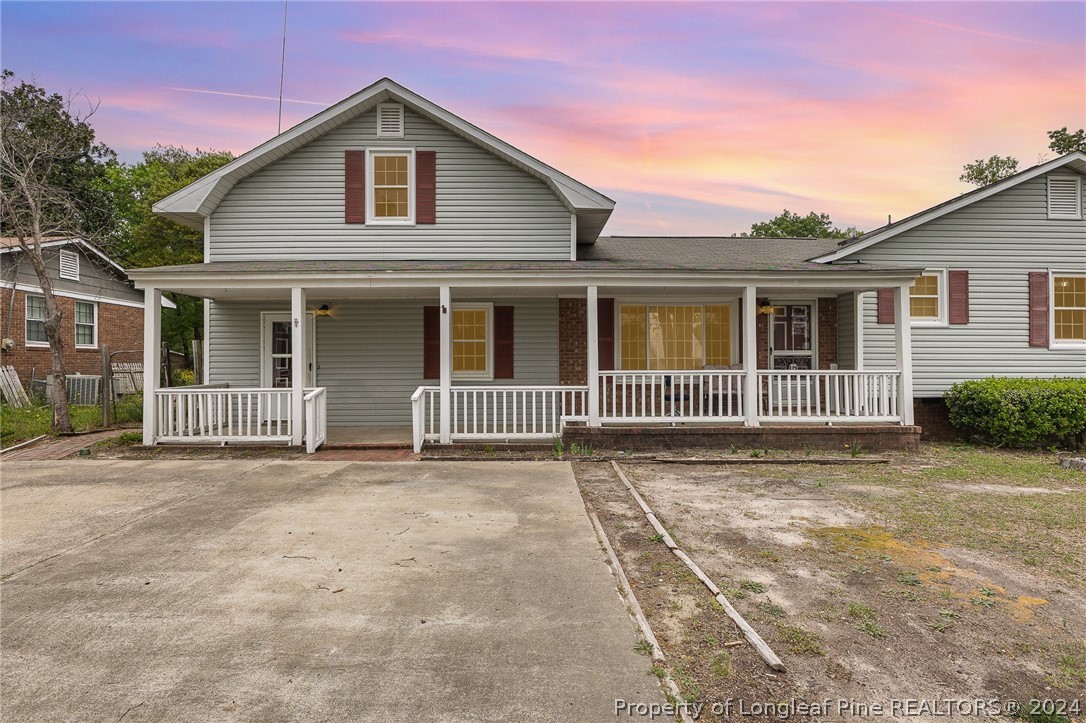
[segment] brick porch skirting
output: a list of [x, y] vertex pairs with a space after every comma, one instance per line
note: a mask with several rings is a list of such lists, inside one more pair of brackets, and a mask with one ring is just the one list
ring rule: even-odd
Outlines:
[[864, 451], [918, 451], [921, 432], [920, 426], [880, 425], [782, 425], [756, 427], [730, 426], [608, 426], [592, 428], [579, 425], [566, 427], [563, 438], [567, 445], [574, 443], [590, 444], [598, 450], [656, 450], [694, 448], [727, 450], [734, 446], [740, 449], [762, 448], [788, 450], [846, 451], [848, 445], [861, 444]]

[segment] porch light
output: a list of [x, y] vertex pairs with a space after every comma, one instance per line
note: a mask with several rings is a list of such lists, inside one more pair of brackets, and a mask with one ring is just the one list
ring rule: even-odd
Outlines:
[[332, 312], [328, 304], [323, 304], [316, 310], [316, 316], [331, 316]]
[[757, 312], [761, 315], [772, 315], [774, 312], [774, 306], [770, 303], [768, 299], [761, 299], [758, 303], [758, 307]]

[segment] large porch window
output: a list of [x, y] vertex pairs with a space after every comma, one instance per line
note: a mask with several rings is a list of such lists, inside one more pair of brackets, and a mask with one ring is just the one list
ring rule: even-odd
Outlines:
[[732, 361], [731, 305], [727, 304], [681, 305], [622, 304], [620, 308], [619, 332], [620, 362], [623, 370], [697, 370], [709, 366], [730, 365]]
[[452, 312], [452, 369], [454, 377], [472, 379], [492, 379], [490, 336], [492, 305], [457, 305]]

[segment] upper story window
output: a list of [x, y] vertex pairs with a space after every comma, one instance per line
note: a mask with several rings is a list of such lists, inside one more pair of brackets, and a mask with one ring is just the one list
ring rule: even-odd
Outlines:
[[44, 323], [47, 316], [45, 297], [26, 295], [26, 312], [25, 317], [26, 321], [25, 340], [28, 345], [40, 345], [48, 343]]
[[75, 341], [77, 347], [97, 347], [97, 304], [90, 302], [76, 301], [74, 306], [75, 318]]
[[377, 105], [377, 120], [376, 137], [381, 138], [404, 138], [404, 106], [397, 103], [382, 103]]
[[492, 379], [491, 316], [492, 306], [487, 304], [457, 305], [452, 312], [452, 333], [451, 342], [453, 375], [460, 378]]
[[1061, 176], [1048, 175], [1047, 179], [1048, 219], [1082, 219], [1081, 188], [1081, 177]]
[[917, 277], [914, 284], [910, 289], [910, 314], [912, 323], [916, 325], [946, 325], [946, 272], [942, 270], [927, 271]]
[[1052, 280], [1052, 337], [1053, 345], [1065, 344], [1078, 346], [1086, 342], [1086, 275], [1077, 275], [1053, 273]]
[[79, 255], [73, 251], [61, 250], [59, 254], [60, 277], [67, 280], [79, 281]]
[[708, 366], [729, 365], [732, 361], [731, 328], [731, 308], [727, 305], [659, 305], [623, 304], [620, 309], [619, 342], [621, 368], [625, 370], [697, 370]]
[[414, 205], [414, 152], [410, 150], [369, 150], [367, 186], [369, 205], [367, 217], [369, 223], [410, 224], [414, 223], [415, 212]]

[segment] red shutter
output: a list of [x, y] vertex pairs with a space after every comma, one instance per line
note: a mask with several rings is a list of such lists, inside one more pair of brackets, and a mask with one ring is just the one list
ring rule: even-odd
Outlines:
[[514, 306], [494, 306], [494, 378], [499, 379], [514, 379]]
[[597, 314], [598, 360], [600, 370], [615, 370], [614, 345], [615, 311], [613, 298], [598, 298]]
[[1049, 344], [1049, 272], [1029, 272], [1029, 346], [1047, 348]]
[[440, 310], [438, 306], [425, 306], [423, 322], [423, 379], [440, 379]]
[[416, 151], [416, 170], [415, 174], [416, 192], [416, 224], [436, 224], [436, 151]]
[[969, 324], [969, 272], [965, 270], [950, 270], [948, 274], [949, 297], [949, 324]]
[[345, 152], [345, 223], [365, 223], [365, 151], [349, 150]]
[[894, 288], [882, 288], [877, 290], [877, 324], [895, 324], [894, 292]]

